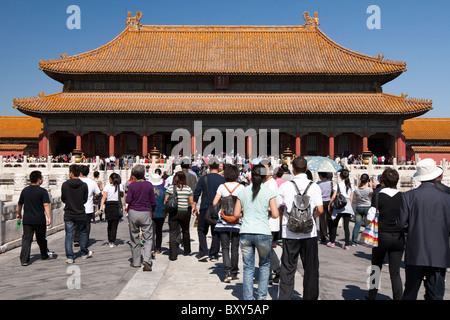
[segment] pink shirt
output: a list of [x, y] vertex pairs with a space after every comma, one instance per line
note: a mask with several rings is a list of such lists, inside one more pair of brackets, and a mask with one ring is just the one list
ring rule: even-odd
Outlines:
[[284, 179], [280, 178], [276, 178], [275, 180], [279, 188], [280, 186], [280, 185], [284, 183], [285, 182], [286, 182]]

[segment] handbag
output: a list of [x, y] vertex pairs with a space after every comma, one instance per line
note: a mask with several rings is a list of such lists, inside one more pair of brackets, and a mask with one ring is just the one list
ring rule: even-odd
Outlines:
[[334, 209], [341, 209], [343, 208], [347, 205], [347, 201], [345, 197], [340, 191], [339, 184], [337, 184], [337, 194], [335, 198], [331, 204], [331, 208]]
[[176, 185], [173, 185], [173, 192], [168, 198], [164, 206], [164, 210], [169, 214], [175, 214], [178, 210], [178, 197]]
[[360, 242], [365, 246], [369, 248], [379, 247], [378, 246], [378, 222], [379, 218], [378, 201], [378, 193], [376, 193], [375, 203], [376, 213], [374, 219], [367, 225], [365, 229], [362, 233], [360, 238]]
[[123, 205], [122, 200], [120, 196], [120, 193], [118, 196], [118, 200], [119, 214], [120, 218], [123, 218]]
[[[218, 222], [219, 216], [220, 205], [215, 206], [211, 204], [209, 204], [205, 216], [205, 220], [208, 224], [213, 225], [214, 225]], [[208, 183], [207, 182], [207, 175], [205, 178], [206, 189], [208, 201], [210, 203]]]

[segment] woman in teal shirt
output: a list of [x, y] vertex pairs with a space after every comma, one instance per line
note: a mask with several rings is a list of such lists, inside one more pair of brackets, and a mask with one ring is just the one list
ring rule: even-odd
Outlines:
[[252, 184], [248, 186], [239, 193], [234, 212], [234, 216], [242, 219], [242, 224], [240, 230], [240, 245], [243, 258], [243, 290], [244, 300], [254, 300], [253, 291], [253, 280], [255, 268], [255, 248], [258, 252], [259, 262], [259, 273], [257, 297], [258, 300], [265, 300], [267, 296], [270, 271], [270, 260], [272, 237], [271, 230], [269, 224], [269, 209], [271, 218], [277, 218], [279, 214], [276, 202], [276, 193], [263, 185], [268, 173], [266, 168], [262, 165], [257, 165], [252, 168]]

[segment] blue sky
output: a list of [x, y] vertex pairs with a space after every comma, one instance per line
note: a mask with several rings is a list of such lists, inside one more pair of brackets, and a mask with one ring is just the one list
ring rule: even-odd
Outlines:
[[[207, 0], [81, 0], [17, 0], [0, 2], [0, 37], [1, 41], [0, 60], [0, 115], [24, 115], [12, 107], [14, 98], [37, 96], [41, 92], [48, 94], [62, 91], [62, 85], [48, 77], [37, 68], [39, 60], [58, 58], [67, 51], [68, 56], [98, 48], [115, 38], [125, 27], [127, 12], [131, 10], [133, 17], [138, 10], [143, 12], [142, 24], [181, 25], [301, 25], [305, 22], [302, 17], [304, 11], [309, 11], [311, 16], [315, 11], [319, 12], [320, 28], [335, 42], [354, 51], [374, 56], [381, 52], [387, 59], [406, 61], [408, 71], [383, 87], [384, 92], [399, 95], [406, 92], [410, 97], [433, 100], [433, 110], [423, 116], [428, 117], [450, 117], [450, 20], [448, 16], [450, 3], [442, 0], [421, 1], [377, 0], [320, 0], [316, 1], [296, 0], [229, 0], [225, 1]], [[81, 30], [69, 30], [66, 23], [70, 15], [66, 12], [69, 5], [77, 5], [81, 10]], [[366, 23], [371, 15], [366, 12], [369, 5], [377, 5], [381, 11], [381, 29], [369, 29]]]

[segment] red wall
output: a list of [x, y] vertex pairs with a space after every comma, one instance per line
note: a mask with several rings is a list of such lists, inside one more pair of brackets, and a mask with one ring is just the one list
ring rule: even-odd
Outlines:
[[448, 161], [450, 161], [450, 153], [416, 153], [416, 155], [415, 160], [417, 161], [420, 156], [421, 161], [422, 160], [428, 158], [435, 160], [436, 164], [439, 165], [441, 161], [441, 160], [445, 158]]

